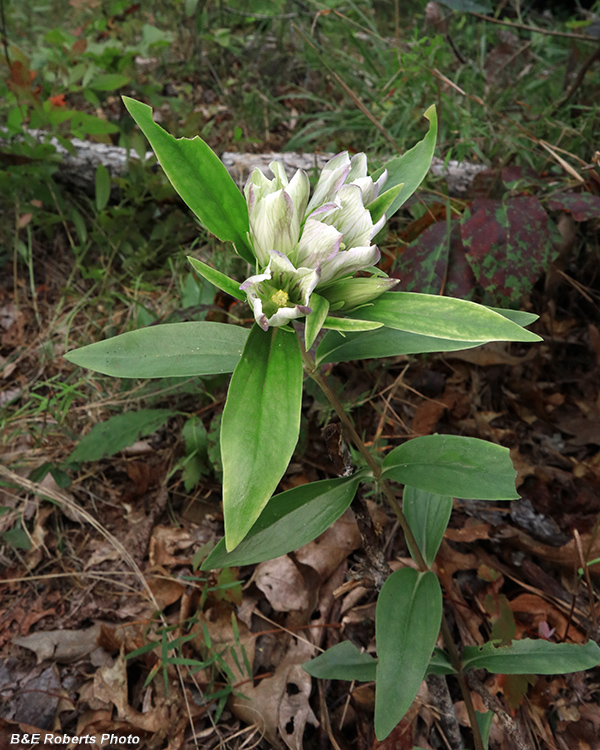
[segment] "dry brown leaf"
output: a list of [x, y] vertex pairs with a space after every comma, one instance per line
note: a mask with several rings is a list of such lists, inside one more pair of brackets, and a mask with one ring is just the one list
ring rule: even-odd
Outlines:
[[101, 668], [95, 673], [93, 682], [94, 696], [103, 703], [114, 704], [116, 707], [120, 718], [124, 718], [127, 712], [128, 706], [128, 689], [126, 665], [125, 659], [120, 655], [112, 665], [107, 665]]
[[25, 559], [28, 570], [33, 570], [39, 563], [42, 559], [44, 547], [44, 542], [46, 535], [45, 523], [48, 518], [54, 511], [53, 506], [43, 506], [39, 507], [36, 515], [34, 529], [30, 534], [30, 538], [32, 542], [32, 547], [27, 553]]
[[97, 640], [100, 633], [101, 624], [97, 623], [90, 628], [79, 630], [67, 630], [41, 631], [24, 637], [18, 636], [12, 639], [13, 644], [26, 648], [36, 653], [38, 664], [47, 659], [62, 663], [72, 662], [92, 652], [97, 646]]
[[[523, 550], [531, 554], [542, 558], [572, 571], [574, 566], [580, 567], [579, 555], [574, 539], [559, 547], [555, 547], [538, 542], [522, 531], [513, 527], [507, 528], [501, 530], [497, 537], [508, 541]], [[595, 559], [600, 557], [600, 535], [596, 535], [592, 541], [590, 534], [581, 534], [581, 543], [589, 559]], [[592, 576], [600, 576], [600, 562], [588, 567]]]
[[265, 595], [274, 610], [281, 612], [286, 612], [295, 610], [306, 612], [310, 607], [311, 597], [302, 574], [291, 558], [286, 555], [278, 558], [261, 563], [257, 566], [254, 577], [255, 584]]
[[297, 551], [295, 557], [297, 561], [311, 567], [316, 570], [322, 580], [327, 579], [348, 556], [361, 545], [360, 534], [351, 510], [347, 510], [336, 522], [317, 538]]
[[559, 422], [559, 426], [562, 431], [574, 436], [568, 440], [570, 444], [576, 446], [582, 446], [588, 444], [600, 445], [600, 414], [598, 410], [594, 409], [585, 417], [575, 417], [563, 419]]
[[287, 746], [292, 750], [302, 750], [303, 746], [302, 739], [307, 722], [318, 727], [318, 722], [310, 706], [309, 702], [312, 686], [312, 679], [302, 668], [299, 664], [292, 664], [287, 671], [285, 687], [280, 703], [278, 721], [279, 731]]
[[172, 578], [160, 577], [154, 577], [148, 580], [148, 584], [156, 600], [160, 609], [163, 610], [167, 607], [180, 599], [185, 590], [185, 586], [180, 582]]
[[525, 593], [518, 596], [509, 602], [509, 606], [514, 613], [525, 613], [533, 618], [532, 624], [528, 625], [528, 630], [534, 629], [535, 631], [539, 631], [539, 627], [544, 621], [557, 631], [557, 636], [562, 636], [568, 629], [569, 635], [569, 639], [576, 643], [584, 643], [585, 639], [584, 635], [577, 630], [575, 623], [571, 620], [570, 627], [568, 618], [549, 602], [534, 594], [530, 593]]
[[469, 519], [463, 528], [447, 528], [443, 537], [455, 542], [471, 542], [482, 539], [488, 539], [491, 525], [486, 523], [483, 524], [478, 522], [472, 523], [475, 519]]
[[517, 447], [510, 448], [510, 457], [514, 467], [517, 472], [516, 485], [517, 489], [524, 482], [526, 477], [535, 474], [535, 467], [531, 464], [522, 456]]
[[416, 435], [429, 435], [433, 433], [439, 420], [448, 407], [444, 404], [438, 401], [424, 401], [419, 404], [415, 410], [411, 426], [412, 432]]
[[243, 721], [250, 724], [256, 724], [267, 741], [277, 748], [282, 748], [282, 741], [291, 750], [303, 750], [302, 739], [307, 722], [318, 727], [318, 722], [308, 702], [311, 688], [311, 677], [298, 666], [314, 656], [314, 648], [304, 641], [298, 641], [293, 643], [279, 663], [272, 677], [265, 678], [255, 686], [249, 683], [240, 690], [248, 700], [233, 698], [231, 702], [231, 708], [235, 715]]
[[187, 560], [177, 554], [188, 549], [196, 542], [189, 532], [182, 528], [168, 527], [159, 525], [153, 528], [149, 544], [149, 559], [151, 566], [169, 567], [169, 566], [186, 564]]
[[502, 342], [493, 342], [473, 349], [461, 350], [444, 354], [444, 357], [451, 359], [457, 359], [481, 366], [504, 365], [516, 365], [533, 359], [537, 354], [535, 350], [529, 350], [526, 354], [521, 357], [514, 356], [508, 351], [509, 344]]
[[[128, 702], [128, 684], [126, 662], [123, 656], [119, 655], [112, 666], [106, 666], [101, 668], [95, 673], [93, 682], [94, 694], [97, 699], [106, 703], [113, 703], [117, 709], [118, 717], [129, 724], [129, 729], [133, 728], [153, 733], [161, 731], [168, 731], [171, 724], [170, 705], [178, 702], [173, 695], [169, 701], [157, 701], [157, 705], [153, 710], [141, 713], [132, 708]], [[171, 682], [170, 689], [175, 690], [177, 683]]]
[[326, 630], [323, 626], [329, 622], [332, 608], [336, 600], [335, 593], [336, 589], [343, 584], [347, 572], [348, 564], [345, 560], [324, 583], [319, 590], [318, 600], [315, 608], [311, 614], [310, 619], [310, 624], [315, 626], [306, 632], [311, 641], [317, 646], [321, 646], [326, 634]]
[[[197, 634], [193, 641], [195, 648], [204, 656], [207, 652], [203, 632], [203, 624], [207, 626], [212, 644], [212, 650], [222, 654], [223, 659], [238, 682], [244, 682], [253, 676], [248, 674], [245, 666], [244, 651], [251, 669], [253, 668], [256, 637], [240, 619], [236, 618], [236, 623], [239, 637], [236, 641], [232, 624], [232, 610], [226, 605], [219, 604], [198, 614], [199, 622], [193, 627]], [[231, 649], [235, 650], [236, 658], [231, 654]]]
[[84, 570], [88, 570], [106, 561], [115, 561], [121, 559], [121, 555], [114, 545], [103, 539], [90, 540], [89, 547], [89, 558], [85, 561]]
[[[310, 614], [316, 604], [320, 584], [331, 576], [347, 558], [349, 554], [361, 545], [360, 535], [352, 512], [349, 510], [328, 529], [316, 539], [295, 552], [293, 561], [288, 555], [258, 564], [253, 578], [257, 586], [265, 595], [275, 610], [280, 612], [297, 611]], [[302, 570], [306, 567], [311, 570]]]
[[112, 709], [103, 709], [83, 712], [78, 718], [77, 727], [75, 734], [79, 736], [83, 735], [87, 735], [95, 737], [95, 744], [91, 746], [90, 750], [99, 750], [101, 747], [101, 737], [103, 728], [108, 726], [115, 727], [115, 722], [112, 721]]

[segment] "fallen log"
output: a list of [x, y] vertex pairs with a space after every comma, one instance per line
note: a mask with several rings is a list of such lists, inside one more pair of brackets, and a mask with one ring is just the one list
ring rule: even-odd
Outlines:
[[[95, 189], [95, 176], [98, 165], [103, 163], [112, 177], [118, 177], [126, 172], [130, 160], [140, 160], [137, 152], [131, 149], [73, 138], [70, 142], [71, 150], [67, 148], [55, 137], [48, 138], [46, 132], [41, 130], [28, 130], [28, 134], [38, 141], [48, 143], [55, 148], [55, 157], [58, 163], [57, 178], [65, 184], [79, 188], [89, 194], [93, 194]], [[257, 167], [266, 172], [271, 161], [276, 160], [282, 161], [286, 170], [290, 174], [299, 168], [309, 171], [315, 168], [321, 169], [334, 154], [328, 153], [320, 153], [274, 152], [258, 154], [229, 152], [222, 153], [222, 161], [238, 185], [243, 186], [249, 174]], [[446, 163], [441, 159], [434, 157], [430, 170], [433, 175], [446, 177], [450, 196], [465, 197], [478, 173], [487, 169], [485, 165], [450, 160]], [[143, 161], [154, 158], [153, 152], [149, 151], [144, 154]], [[5, 148], [10, 145], [10, 139], [2, 138], [0, 142]]]

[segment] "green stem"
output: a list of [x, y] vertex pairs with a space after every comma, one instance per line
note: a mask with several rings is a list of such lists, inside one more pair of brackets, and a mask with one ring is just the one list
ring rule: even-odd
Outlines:
[[[302, 341], [300, 341], [302, 356], [306, 373], [321, 389], [336, 413], [358, 451], [362, 455], [373, 474], [374, 481], [382, 492], [397, 518], [415, 558], [419, 571], [424, 572], [431, 570], [424, 559], [410, 526], [392, 489], [387, 481], [382, 476], [382, 470], [364, 443], [337, 397], [330, 387], [325, 377], [319, 372], [315, 362], [306, 351]], [[443, 613], [441, 627], [443, 639], [452, 665], [456, 671], [458, 681], [472, 728], [475, 750], [485, 750], [478, 724], [472, 699], [462, 667], [460, 655], [451, 635], [445, 615]]]
[[306, 372], [319, 386], [331, 404], [355, 446], [361, 454], [372, 471], [375, 482], [382, 491], [395, 514], [409, 544], [414, 551], [417, 564], [420, 571], [427, 571], [428, 567], [423, 557], [410, 527], [401, 509], [400, 505], [387, 481], [381, 477], [382, 472], [381, 468], [375, 460], [356, 431], [353, 424], [323, 375], [318, 372], [316, 365], [301, 343], [301, 350]]

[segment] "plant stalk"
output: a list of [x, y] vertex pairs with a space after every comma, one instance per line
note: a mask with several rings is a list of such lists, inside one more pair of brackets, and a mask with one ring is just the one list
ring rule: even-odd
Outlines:
[[[305, 371], [308, 375], [321, 389], [336, 413], [356, 448], [363, 457], [373, 474], [374, 481], [381, 490], [397, 518], [416, 561], [418, 569], [422, 572], [431, 570], [424, 559], [410, 526], [392, 489], [387, 481], [382, 476], [382, 470], [367, 448], [337, 397], [330, 387], [325, 377], [319, 372], [316, 364], [306, 350], [300, 338], [300, 344]], [[470, 722], [473, 735], [475, 750], [485, 750], [469, 688], [466, 679], [458, 650], [452, 638], [446, 618], [442, 613], [441, 633], [451, 662], [454, 668]]]

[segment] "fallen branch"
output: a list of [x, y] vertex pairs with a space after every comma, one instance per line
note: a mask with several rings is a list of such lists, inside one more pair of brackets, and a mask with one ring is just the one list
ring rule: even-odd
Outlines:
[[[27, 130], [28, 135], [40, 142], [50, 143], [56, 150], [55, 157], [58, 163], [57, 178], [63, 183], [80, 189], [89, 194], [94, 194], [96, 170], [99, 164], [103, 164], [113, 178], [119, 177], [127, 171], [130, 160], [140, 160], [138, 153], [131, 149], [73, 138], [70, 142], [71, 150], [67, 149], [56, 137], [49, 137], [44, 130]], [[243, 186], [249, 174], [257, 167], [267, 172], [269, 163], [274, 160], [282, 161], [287, 172], [291, 173], [297, 169], [303, 169], [309, 172], [314, 168], [321, 169], [334, 154], [326, 153], [269, 152], [260, 154], [224, 152], [221, 157], [224, 164], [238, 185]], [[488, 169], [485, 165], [450, 160], [446, 163], [441, 159], [434, 156], [430, 170], [433, 175], [446, 177], [450, 196], [461, 197], [466, 196], [477, 174]], [[10, 147], [11, 141], [6, 138], [0, 138], [0, 146]], [[153, 152], [149, 151], [144, 154], [143, 161], [154, 158]]]

